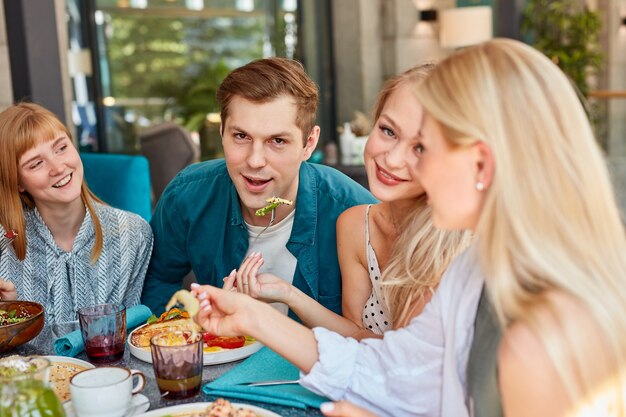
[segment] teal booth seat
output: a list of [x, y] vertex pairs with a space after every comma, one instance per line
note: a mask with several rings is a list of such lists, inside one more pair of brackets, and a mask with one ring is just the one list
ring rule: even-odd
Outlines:
[[151, 205], [151, 186], [148, 160], [140, 155], [128, 155], [97, 153], [80, 153], [84, 168], [84, 177], [91, 191], [102, 200], [111, 206], [138, 214], [150, 222], [152, 212]]

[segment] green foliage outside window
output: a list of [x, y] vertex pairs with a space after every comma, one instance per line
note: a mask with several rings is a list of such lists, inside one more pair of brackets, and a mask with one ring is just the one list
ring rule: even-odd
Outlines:
[[265, 22], [263, 17], [231, 17], [208, 19], [184, 17], [156, 17], [132, 15], [127, 16], [122, 13], [110, 13], [107, 31], [107, 48], [111, 82], [110, 91], [115, 100], [157, 98], [165, 99], [165, 105], [139, 106], [135, 109], [141, 115], [152, 120], [163, 119], [167, 113], [194, 132], [202, 127], [207, 114], [218, 110], [215, 95], [216, 89], [229, 71], [252, 60], [263, 57]]
[[574, 83], [582, 95], [586, 97], [589, 90], [588, 78], [597, 74], [602, 66], [603, 56], [600, 51], [599, 38], [601, 27], [601, 19], [598, 13], [589, 9], [583, 0], [528, 0], [522, 23], [522, 30], [527, 37], [530, 44], [552, 59]]
[[204, 126], [207, 114], [211, 112], [218, 112], [219, 108], [216, 97], [217, 88], [221, 82], [231, 70], [222, 60], [215, 64], [207, 64], [202, 67], [198, 74], [188, 76], [181, 80], [173, 82], [165, 82], [154, 85], [153, 91], [157, 95], [163, 96], [171, 98], [171, 104], [167, 104], [167, 110], [180, 119], [186, 128], [191, 131], [199, 131]]

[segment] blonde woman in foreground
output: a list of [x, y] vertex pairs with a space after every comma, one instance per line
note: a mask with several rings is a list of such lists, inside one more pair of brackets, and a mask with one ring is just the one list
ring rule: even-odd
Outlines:
[[[435, 226], [449, 230], [475, 230], [478, 240], [476, 251], [492, 300], [506, 331], [498, 352], [500, 389], [506, 416], [625, 416], [624, 390], [626, 386], [626, 240], [608, 173], [582, 107], [566, 76], [548, 58], [518, 41], [500, 39], [467, 48], [444, 60], [417, 89], [417, 97], [427, 111], [421, 131], [419, 174], [433, 210]], [[382, 352], [393, 347], [385, 342], [389, 333], [408, 337], [408, 330], [419, 324], [433, 302], [406, 329], [387, 333], [381, 342], [334, 358], [325, 354], [324, 332], [312, 333], [272, 316], [271, 322], [258, 314], [269, 315], [264, 304], [210, 287], [195, 288], [204, 305], [196, 320], [215, 334], [251, 333], [293, 362], [305, 373], [303, 379], [322, 372], [330, 361], [333, 366], [348, 362], [365, 365], [358, 358], [372, 350]], [[352, 395], [355, 389], [364, 389], [347, 379], [334, 379], [332, 382], [342, 393], [331, 398], [352, 400], [381, 415], [421, 415], [414, 410], [404, 412], [390, 411]], [[459, 274], [453, 284], [445, 275], [433, 300], [444, 290], [454, 295], [453, 289], [464, 285], [473, 290], [454, 300], [467, 303], [467, 298], [477, 298], [476, 278]], [[460, 395], [441, 400], [440, 416], [467, 416], [471, 413]], [[466, 390], [464, 351], [455, 351], [460, 384], [455, 389]], [[394, 407], [398, 391], [386, 391], [386, 380], [369, 381], [387, 394], [384, 406]], [[447, 270], [458, 272], [459, 268], [470, 267], [467, 256], [460, 255]], [[381, 365], [399, 368], [417, 365], [385, 362]], [[353, 378], [366, 371], [357, 367]], [[412, 385], [414, 396], [424, 395]], [[291, 343], [289, 336], [303, 342]], [[444, 350], [452, 341], [446, 337]], [[403, 338], [394, 335], [394, 344]]]
[[625, 415], [624, 392], [626, 381], [626, 238], [605, 164], [582, 106], [564, 74], [545, 56], [524, 44], [510, 40], [496, 40], [460, 53], [444, 63], [418, 91], [418, 98], [427, 110], [422, 133], [422, 154], [419, 171], [433, 208], [433, 223], [444, 229], [474, 229], [479, 237], [479, 253], [488, 289], [505, 330], [499, 353], [499, 381], [506, 416]]
[[363, 153], [370, 191], [381, 203], [354, 206], [342, 213], [337, 222], [337, 245], [342, 277], [342, 317], [327, 309], [286, 281], [272, 274], [262, 273], [264, 261], [260, 253], [250, 253], [238, 270], [225, 279], [224, 289], [237, 288], [238, 291], [266, 301], [285, 303], [308, 327], [323, 327], [354, 338], [381, 337], [384, 331], [405, 327], [411, 319], [421, 312], [437, 287], [444, 271], [453, 258], [470, 244], [470, 234], [466, 232], [436, 230], [431, 221], [427, 198], [416, 174], [418, 153], [416, 149], [418, 134], [422, 121], [422, 109], [414, 94], [415, 86], [435, 67], [431, 63], [414, 67], [387, 81], [381, 90], [373, 114], [375, 122]]

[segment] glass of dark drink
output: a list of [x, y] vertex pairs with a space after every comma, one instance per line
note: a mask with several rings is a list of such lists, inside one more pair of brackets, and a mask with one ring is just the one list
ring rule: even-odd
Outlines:
[[117, 362], [123, 358], [126, 338], [126, 310], [124, 306], [120, 304], [100, 304], [81, 308], [78, 312], [79, 321], [82, 337], [84, 342], [87, 355], [90, 361], [95, 364], [109, 364]]
[[158, 334], [152, 338], [150, 343], [153, 368], [158, 387], [162, 398], [169, 400], [174, 400], [187, 398], [197, 395], [200, 390], [203, 366], [203, 342], [200, 334], [193, 335], [188, 331], [177, 331]]

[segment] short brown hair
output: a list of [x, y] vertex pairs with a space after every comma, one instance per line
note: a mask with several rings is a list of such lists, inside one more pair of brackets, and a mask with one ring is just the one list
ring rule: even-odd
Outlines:
[[285, 58], [273, 57], [269, 58], [256, 60], [234, 70], [224, 79], [217, 91], [217, 99], [221, 109], [221, 120], [224, 125], [229, 113], [229, 104], [234, 96], [239, 96], [247, 100], [258, 103], [265, 103], [273, 100], [283, 95], [288, 95], [295, 98], [297, 107], [296, 124], [302, 131], [304, 141], [315, 125], [316, 115], [319, 97], [318, 87], [305, 72], [304, 68], [300, 62]]

